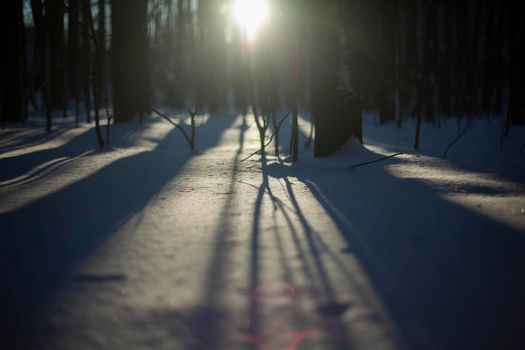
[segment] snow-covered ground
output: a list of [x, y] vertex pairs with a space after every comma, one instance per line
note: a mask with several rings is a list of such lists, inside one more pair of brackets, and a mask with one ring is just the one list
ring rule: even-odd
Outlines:
[[[71, 121], [64, 120], [51, 135], [34, 128], [9, 128], [0, 132], [0, 269], [4, 283], [0, 293], [2, 343], [10, 349], [268, 349], [501, 349], [525, 347], [525, 156], [518, 153], [525, 140], [525, 128], [513, 128], [500, 148], [499, 124], [479, 119], [443, 160], [441, 153], [458, 132], [456, 119], [443, 123], [439, 129], [423, 125], [420, 152], [412, 151], [414, 125], [408, 122], [401, 130], [392, 125], [376, 126], [372, 117], [365, 118], [365, 147], [352, 140], [335, 157], [314, 159], [309, 148], [302, 148], [298, 165], [274, 161], [273, 156], [263, 166], [257, 156], [240, 162], [259, 147], [256, 128], [243, 126], [241, 117], [226, 112], [205, 119], [197, 131], [197, 153], [191, 154], [178, 131], [160, 118], [152, 118], [144, 125], [113, 125], [111, 149], [97, 150], [92, 126], [69, 128]], [[397, 152], [405, 153], [394, 158], [356, 168], [350, 166]], [[303, 118], [300, 127], [307, 135], [309, 126]]]

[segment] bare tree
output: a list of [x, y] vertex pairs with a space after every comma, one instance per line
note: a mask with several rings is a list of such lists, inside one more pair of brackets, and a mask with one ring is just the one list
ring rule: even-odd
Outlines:
[[5, 120], [14, 121], [24, 121], [24, 82], [23, 75], [25, 55], [23, 35], [23, 16], [22, 14], [23, 0], [12, 0], [4, 3], [2, 9], [0, 17], [1, 21], [1, 27], [4, 39], [4, 52], [1, 56], [1, 77], [2, 81], [0, 89], [1, 89], [1, 123], [3, 128]]

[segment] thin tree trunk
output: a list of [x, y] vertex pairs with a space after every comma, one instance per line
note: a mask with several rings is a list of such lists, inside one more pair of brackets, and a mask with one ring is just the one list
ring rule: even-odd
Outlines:
[[89, 26], [89, 20], [90, 14], [88, 10], [90, 9], [90, 5], [86, 6], [84, 5], [84, 1], [90, 3], [90, 0], [79, 0], [83, 1], [82, 12], [82, 32], [81, 63], [82, 84], [84, 107], [86, 119], [86, 123], [91, 123], [91, 117], [90, 113], [91, 107], [90, 80], [90, 49]]
[[419, 150], [420, 137], [420, 133], [421, 125], [422, 115], [420, 111], [417, 111], [416, 129], [415, 132], [415, 139], [414, 148], [415, 150]]
[[104, 0], [99, 0], [99, 30], [98, 34], [95, 32], [94, 23], [91, 10], [91, 0], [83, 0], [83, 10], [88, 19], [89, 29], [91, 33], [91, 37], [95, 40], [95, 59], [93, 63], [93, 71], [92, 84], [94, 105], [95, 125], [96, 134], [99, 147], [104, 147], [105, 143], [100, 128], [100, 119], [99, 110], [101, 106], [102, 74], [104, 52], [103, 51], [105, 47], [104, 23], [105, 17], [104, 5]]
[[75, 123], [78, 127], [80, 98], [79, 87], [79, 50], [80, 47], [79, 42], [79, 0], [69, 0], [68, 23], [68, 76], [69, 96], [73, 98], [75, 102]]

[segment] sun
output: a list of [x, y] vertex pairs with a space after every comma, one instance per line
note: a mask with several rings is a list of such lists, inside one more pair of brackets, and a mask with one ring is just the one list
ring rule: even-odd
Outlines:
[[268, 5], [266, 0], [235, 0], [234, 7], [234, 13], [237, 20], [245, 32], [249, 40], [253, 40], [255, 36], [257, 30], [259, 26], [265, 22], [268, 17], [269, 11]]

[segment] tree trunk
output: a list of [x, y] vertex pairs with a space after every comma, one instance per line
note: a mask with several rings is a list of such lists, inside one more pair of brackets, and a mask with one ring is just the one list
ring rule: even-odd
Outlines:
[[98, 34], [95, 30], [91, 9], [91, 0], [83, 0], [83, 7], [88, 19], [90, 33], [95, 43], [95, 59], [93, 63], [93, 76], [91, 80], [91, 84], [93, 91], [95, 122], [95, 127], [97, 139], [99, 146], [103, 147], [105, 143], [100, 129], [100, 118], [99, 111], [101, 107], [102, 74], [103, 62], [103, 58], [105, 47], [104, 23], [105, 17], [105, 13], [104, 8], [105, 4], [104, 0], [99, 0], [99, 29]]
[[[336, 0], [321, 2], [314, 1], [310, 2], [314, 15], [310, 17], [313, 30], [310, 34], [312, 39], [310, 50], [312, 54], [311, 61], [312, 72], [311, 105], [312, 114], [315, 127], [315, 141], [314, 152], [316, 157], [323, 157], [331, 155], [345, 142], [352, 136], [362, 139], [361, 126], [361, 100], [359, 96], [350, 94], [339, 89], [340, 82], [339, 71], [342, 58], [341, 47], [341, 30], [344, 26], [344, 21], [339, 22], [341, 18], [339, 13], [346, 8], [344, 3]], [[357, 67], [350, 58], [350, 68], [352, 72], [358, 73]]]
[[63, 110], [65, 116], [67, 112], [66, 102], [65, 75], [65, 48], [64, 25], [64, 0], [46, 0], [46, 22], [48, 31], [49, 55], [48, 89], [49, 91], [48, 96], [50, 107]]
[[112, 59], [111, 63], [112, 69], [113, 101], [115, 123], [122, 123], [131, 121], [134, 117], [149, 110], [148, 52], [147, 27], [147, 0], [137, 0], [132, 3], [127, 0], [115, 0], [111, 1], [112, 17]]
[[79, 0], [69, 0], [68, 23], [68, 55], [67, 53], [68, 61], [68, 80], [69, 96], [74, 99], [76, 108], [75, 117], [76, 124], [78, 125], [79, 115], [78, 116], [80, 94], [79, 83], [80, 79], [79, 74], [79, 30]]
[[382, 76], [380, 81], [379, 102], [379, 116], [381, 124], [388, 122], [395, 119], [394, 89], [395, 73], [395, 53], [397, 40], [398, 24], [398, 10], [397, 0], [385, 0], [381, 2], [382, 7], [381, 38], [380, 46], [382, 53], [381, 58]]
[[[82, 82], [83, 98], [85, 114], [87, 123], [91, 123], [91, 117], [90, 113], [91, 105], [90, 80], [90, 74], [91, 76], [90, 67], [90, 54], [91, 52], [90, 47], [89, 26], [89, 21], [90, 15], [89, 11], [90, 7], [82, 5], [82, 38], [81, 57], [82, 55], [81, 64], [81, 78]], [[91, 3], [89, 0], [79, 0], [85, 2]]]
[[1, 21], [2, 31], [4, 38], [3, 44], [4, 52], [1, 56], [1, 66], [2, 64], [1, 79], [2, 83], [1, 90], [1, 111], [2, 125], [7, 121], [23, 121], [24, 117], [24, 96], [23, 71], [25, 55], [23, 36], [23, 0], [10, 0], [3, 3], [1, 14]]
[[508, 117], [505, 128], [505, 135], [508, 135], [510, 124], [523, 124], [525, 121], [525, 105], [523, 95], [522, 85], [525, 78], [525, 69], [522, 67], [525, 59], [523, 44], [523, 38], [524, 32], [519, 28], [523, 21], [523, 4], [519, 1], [506, 3], [508, 14], [509, 56], [509, 98]]

